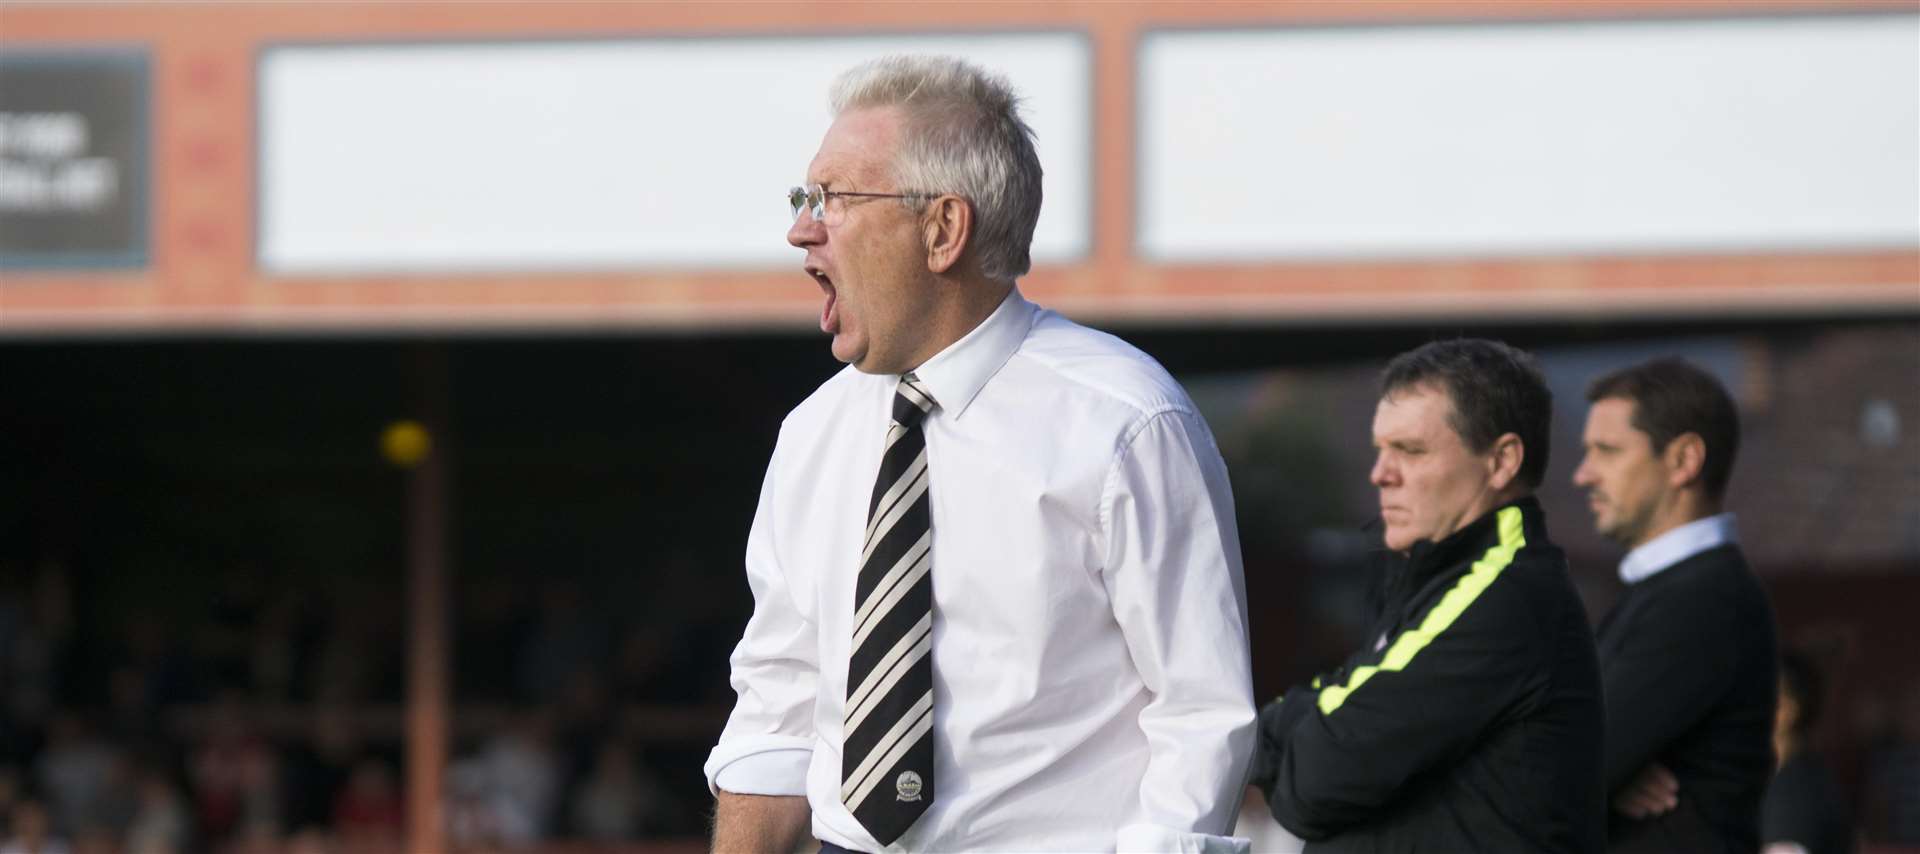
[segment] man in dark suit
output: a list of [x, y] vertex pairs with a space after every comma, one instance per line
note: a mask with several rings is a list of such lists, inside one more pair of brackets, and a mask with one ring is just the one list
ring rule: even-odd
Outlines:
[[1777, 652], [1772, 609], [1738, 547], [1733, 515], [1722, 511], [1722, 499], [1738, 446], [1738, 420], [1732, 401], [1714, 377], [1680, 359], [1660, 359], [1600, 377], [1589, 387], [1583, 458], [1573, 482], [1587, 491], [1600, 533], [1630, 548], [1618, 571], [1628, 588], [1597, 630], [1606, 708], [1605, 785], [1610, 798], [1609, 851], [1757, 851], [1760, 806], [1773, 765], [1771, 738], [1777, 675]]

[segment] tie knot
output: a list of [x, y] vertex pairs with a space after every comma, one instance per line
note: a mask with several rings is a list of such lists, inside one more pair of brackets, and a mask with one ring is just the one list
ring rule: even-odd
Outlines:
[[914, 374], [909, 373], [902, 376], [896, 390], [893, 402], [893, 420], [910, 429], [917, 427], [931, 409], [937, 405], [931, 394]]

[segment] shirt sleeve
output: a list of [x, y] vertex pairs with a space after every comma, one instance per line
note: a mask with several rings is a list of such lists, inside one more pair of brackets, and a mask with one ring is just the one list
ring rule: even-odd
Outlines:
[[1605, 750], [1605, 786], [1609, 795], [1624, 785], [1648, 763], [1657, 759], [1662, 750], [1699, 722], [1728, 689], [1735, 675], [1738, 656], [1733, 644], [1746, 635], [1708, 609], [1690, 607], [1685, 596], [1667, 596], [1650, 600], [1621, 638], [1621, 644], [1601, 662], [1606, 719]]
[[704, 768], [710, 791], [762, 795], [804, 795], [807, 770], [815, 738], [813, 723], [818, 672], [816, 626], [802, 616], [780, 565], [774, 539], [774, 518], [779, 506], [774, 482], [779, 472], [780, 450], [776, 445], [749, 534], [745, 563], [755, 608], [731, 659], [731, 684], [737, 693], [737, 702]]
[[1286, 829], [1308, 840], [1323, 839], [1375, 818], [1395, 800], [1408, 781], [1424, 771], [1463, 756], [1491, 724], [1541, 683], [1541, 652], [1528, 647], [1533, 634], [1514, 622], [1532, 619], [1495, 576], [1477, 589], [1471, 572], [1423, 614], [1419, 623], [1402, 631], [1378, 650], [1355, 653], [1342, 669], [1339, 682], [1295, 688], [1262, 716], [1263, 748], [1272, 767], [1268, 796], [1273, 815]]
[[1151, 696], [1137, 721], [1148, 742], [1149, 758], [1139, 789], [1143, 823], [1118, 828], [1119, 851], [1244, 851], [1248, 840], [1229, 838], [1243, 795], [1254, 732], [1244, 584], [1232, 500], [1225, 467], [1202, 420], [1191, 413], [1169, 411], [1147, 418], [1120, 452], [1106, 483], [1101, 510], [1106, 549], [1105, 583], [1115, 616], [1138, 672]]

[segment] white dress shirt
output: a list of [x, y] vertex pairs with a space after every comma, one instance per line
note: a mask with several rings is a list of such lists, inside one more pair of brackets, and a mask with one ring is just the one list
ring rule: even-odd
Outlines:
[[1618, 572], [1623, 583], [1632, 584], [1650, 577], [1699, 553], [1738, 540], [1734, 513], [1722, 513], [1689, 522], [1665, 532], [1630, 551], [1622, 560]]
[[869, 501], [898, 377], [843, 370], [792, 411], [783, 423], [749, 537], [745, 564], [756, 607], [730, 662], [738, 701], [705, 767], [710, 787], [743, 794], [808, 795], [817, 839], [863, 851], [1245, 851], [1245, 841], [1228, 837], [1238, 810], [1254, 736], [1244, 583], [1227, 472], [1207, 427], [1184, 391], [1155, 361], [1125, 343], [1033, 305], [1014, 290], [986, 321], [914, 371], [938, 404], [924, 423], [932, 501], [935, 800], [896, 844], [882, 849], [840, 801], [842, 736], [856, 576]]

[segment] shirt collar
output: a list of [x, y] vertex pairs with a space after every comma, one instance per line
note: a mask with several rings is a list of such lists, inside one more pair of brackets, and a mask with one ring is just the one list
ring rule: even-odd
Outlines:
[[1712, 548], [1738, 540], [1734, 513], [1722, 513], [1717, 515], [1703, 518], [1678, 526], [1650, 540], [1629, 552], [1620, 563], [1619, 578], [1630, 585], [1646, 579], [1684, 560]]
[[1023, 298], [1016, 285], [990, 316], [965, 335], [912, 371], [948, 417], [958, 418], [992, 376], [1003, 366], [1024, 340], [1031, 327], [1037, 307]]

